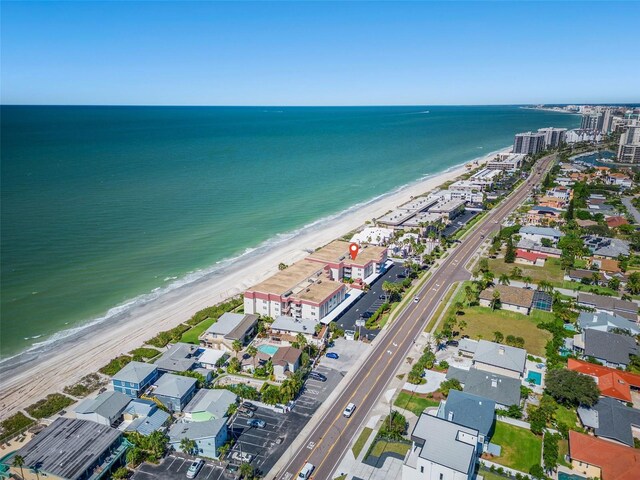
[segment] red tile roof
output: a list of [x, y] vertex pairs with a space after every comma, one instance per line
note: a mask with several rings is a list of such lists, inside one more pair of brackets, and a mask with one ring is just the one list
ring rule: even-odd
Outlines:
[[539, 259], [546, 259], [548, 256], [544, 254], [535, 252], [529, 252], [524, 250], [518, 249], [517, 249], [516, 253], [516, 257], [518, 258], [522, 258], [526, 260], [534, 262]]
[[630, 373], [607, 367], [601, 366], [586, 362], [570, 358], [568, 362], [567, 368], [574, 371], [597, 378], [598, 386], [602, 395], [629, 402], [632, 401], [630, 386], [640, 388], [640, 375]]
[[624, 217], [618, 216], [614, 216], [606, 219], [606, 222], [609, 228], [616, 228], [622, 225], [624, 225], [628, 224], [628, 222]]
[[569, 431], [569, 454], [572, 460], [581, 461], [601, 468], [601, 480], [638, 480], [640, 469], [640, 450], [601, 439], [573, 431]]

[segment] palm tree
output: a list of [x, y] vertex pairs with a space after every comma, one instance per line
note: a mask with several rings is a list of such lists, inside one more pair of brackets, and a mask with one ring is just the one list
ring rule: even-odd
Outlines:
[[482, 277], [484, 284], [485, 282], [486, 287], [492, 286], [493, 285], [493, 281], [495, 277], [493, 273], [490, 271], [485, 271], [487, 272], [483, 272]]
[[526, 287], [530, 287], [529, 286], [532, 281], [532, 278], [529, 276], [524, 276], [522, 279], [522, 280], [525, 284]]
[[243, 346], [242, 342], [241, 342], [238, 340], [234, 340], [232, 344], [232, 348], [234, 351], [236, 355], [236, 359], [238, 357], [238, 353], [242, 350]]
[[599, 272], [593, 272], [591, 278], [593, 284], [597, 286], [598, 285], [599, 285], [600, 280], [600, 276]]
[[180, 448], [184, 453], [191, 454], [195, 450], [196, 446], [196, 442], [194, 440], [184, 437], [180, 442]]
[[516, 279], [522, 276], [522, 271], [519, 267], [515, 267], [511, 270], [510, 274], [511, 278]]
[[457, 315], [461, 315], [463, 312], [463, 307], [464, 307], [462, 302], [459, 301], [454, 304], [454, 307]]
[[543, 280], [539, 282], [538, 283], [538, 288], [541, 292], [542, 291], [550, 293], [553, 292], [553, 286], [550, 282]]
[[494, 290], [492, 295], [491, 306], [492, 310], [496, 310], [494, 309], [499, 305], [500, 301], [500, 293], [498, 290]]
[[387, 281], [383, 281], [382, 288], [382, 289], [385, 294], [385, 302], [389, 302], [388, 301], [389, 296], [393, 289], [393, 285], [392, 282]]
[[508, 275], [506, 274], [501, 274], [499, 278], [499, 283], [503, 285], [510, 285], [510, 280]]
[[24, 459], [21, 455], [16, 455], [13, 460], [13, 466], [15, 467], [19, 467], [20, 469], [21, 474], [21, 478], [24, 479], [23, 468], [24, 463]]
[[494, 334], [494, 340], [496, 343], [500, 343], [503, 341], [504, 337], [504, 335], [499, 331], [495, 331]]
[[254, 470], [252, 466], [248, 463], [247, 462], [243, 462], [240, 466], [239, 470], [241, 477], [246, 478], [251, 478], [253, 476]]
[[468, 306], [472, 306], [471, 305], [475, 300], [475, 293], [471, 286], [466, 284], [465, 289], [465, 302], [466, 300]]
[[252, 345], [251, 345], [247, 347], [246, 352], [253, 360], [253, 365], [255, 371], [256, 365], [255, 365], [257, 353], [258, 352], [257, 348]]
[[462, 320], [457, 324], [461, 332], [465, 329], [467, 325], [466, 321]]

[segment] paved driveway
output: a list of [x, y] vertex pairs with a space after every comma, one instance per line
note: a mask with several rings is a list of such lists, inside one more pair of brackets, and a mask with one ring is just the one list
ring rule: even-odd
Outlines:
[[347, 340], [343, 338], [339, 338], [334, 341], [334, 346], [329, 348], [328, 351], [336, 353], [339, 355], [339, 359], [333, 359], [323, 356], [320, 361], [320, 365], [346, 373], [363, 354], [373, 347], [370, 346], [372, 345], [361, 342]]
[[[144, 463], [138, 467], [132, 478], [134, 480], [173, 480], [177, 478], [186, 478], [187, 471], [192, 462], [192, 460], [173, 455], [169, 455], [158, 465]], [[203, 467], [195, 478], [198, 480], [220, 480], [223, 476], [223, 467], [216, 463], [208, 461]]]

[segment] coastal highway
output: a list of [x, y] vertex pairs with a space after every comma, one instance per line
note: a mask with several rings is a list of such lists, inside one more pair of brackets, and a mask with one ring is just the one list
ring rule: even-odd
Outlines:
[[[290, 480], [296, 477], [306, 462], [312, 463], [316, 468], [311, 478], [315, 480], [330, 480], [359, 427], [367, 420], [370, 411], [385, 390], [388, 383], [407, 356], [415, 340], [426, 327], [428, 321], [437, 308], [452, 283], [470, 278], [470, 274], [464, 267], [479, 250], [486, 237], [499, 229], [501, 223], [527, 196], [534, 186], [538, 185], [556, 156], [552, 155], [539, 160], [535, 165], [531, 174], [511, 195], [482, 219], [462, 243], [452, 250], [436, 272], [430, 277], [416, 294], [419, 298], [419, 302], [411, 302], [394, 321], [386, 333], [378, 337], [369, 356], [316, 425], [306, 437], [298, 449], [286, 454], [290, 459], [274, 478], [281, 480]], [[352, 401], [357, 407], [350, 419], [343, 416], [343, 410]]]

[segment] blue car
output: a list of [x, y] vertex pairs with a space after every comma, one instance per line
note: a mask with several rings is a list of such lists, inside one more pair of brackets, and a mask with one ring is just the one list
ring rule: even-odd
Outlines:
[[338, 359], [339, 357], [338, 353], [330, 352], [326, 354], [326, 357], [333, 359]]

